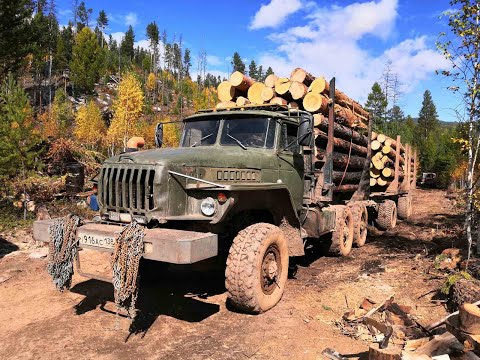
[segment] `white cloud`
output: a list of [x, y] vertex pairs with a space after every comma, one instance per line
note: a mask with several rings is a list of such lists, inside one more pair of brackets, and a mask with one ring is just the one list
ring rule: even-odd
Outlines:
[[134, 48], [140, 47], [140, 48], [151, 51], [150, 45], [150, 41], [145, 39], [143, 40], [141, 40], [134, 42]]
[[255, 15], [250, 25], [250, 29], [258, 29], [270, 27], [275, 27], [279, 25], [290, 15], [298, 11], [302, 6], [301, 0], [271, 0], [269, 4], [265, 5], [262, 5], [258, 12]]
[[430, 48], [426, 36], [419, 36], [406, 40], [394, 45], [375, 56], [360, 46], [360, 40], [367, 35], [385, 40], [394, 29], [397, 12], [398, 0], [381, 0], [379, 1], [359, 2], [343, 7], [333, 5], [329, 8], [316, 8], [312, 10], [302, 26], [292, 27], [282, 32], [270, 34], [269, 39], [279, 44], [274, 52], [261, 54], [259, 63], [264, 66], [271, 66], [280, 76], [289, 76], [291, 70], [298, 66], [306, 68], [315, 75], [322, 75], [327, 78], [336, 77], [338, 87], [360, 102], [365, 101], [373, 83], [379, 80], [387, 61], [392, 61], [392, 70], [398, 73], [400, 82], [404, 83], [404, 92], [412, 91], [419, 81], [426, 79], [436, 69], [449, 67], [447, 63], [441, 55]]
[[110, 34], [112, 36], [113, 40], [114, 40], [118, 43], [116, 44], [120, 44], [125, 34], [124, 32], [115, 32]]
[[138, 16], [136, 13], [130, 12], [125, 17], [125, 23], [126, 25], [130, 25], [133, 27], [135, 27], [137, 25], [138, 21]]
[[207, 55], [206, 59], [208, 64], [212, 66], [218, 66], [223, 64], [222, 60], [217, 56], [213, 55]]

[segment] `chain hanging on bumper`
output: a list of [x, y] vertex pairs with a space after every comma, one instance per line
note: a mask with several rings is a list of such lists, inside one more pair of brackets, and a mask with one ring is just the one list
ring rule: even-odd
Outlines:
[[56, 219], [53, 224], [49, 226], [48, 230], [50, 238], [47, 271], [51, 276], [55, 285], [58, 290], [63, 291], [70, 288], [73, 274], [74, 261], [78, 252], [78, 240], [76, 236], [76, 228], [81, 224], [81, 219], [75, 215], [70, 214], [65, 217]]
[[139, 271], [140, 260], [143, 254], [143, 239], [145, 235], [143, 227], [134, 221], [123, 228], [120, 234], [115, 240], [115, 246], [112, 258], [112, 265], [113, 275], [112, 280], [114, 288], [114, 295], [116, 304], [118, 309], [122, 308], [128, 311], [130, 317], [134, 319], [136, 310], [135, 306], [138, 293]]

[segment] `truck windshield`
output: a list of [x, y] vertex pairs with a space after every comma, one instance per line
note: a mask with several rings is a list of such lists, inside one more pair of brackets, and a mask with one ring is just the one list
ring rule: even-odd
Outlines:
[[182, 146], [186, 147], [207, 146], [215, 144], [217, 137], [220, 121], [218, 120], [201, 120], [199, 121], [191, 121], [185, 123], [184, 131], [184, 135], [183, 139]]
[[254, 118], [248, 119], [231, 119], [225, 120], [220, 141], [220, 145], [227, 145], [256, 148], [273, 148], [274, 145], [275, 129], [276, 122], [272, 119], [264, 118]]

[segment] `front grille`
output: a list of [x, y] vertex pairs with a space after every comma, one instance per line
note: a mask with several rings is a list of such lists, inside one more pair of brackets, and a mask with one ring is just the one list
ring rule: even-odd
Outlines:
[[150, 168], [140, 167], [135, 167], [113, 166], [107, 165], [102, 168], [99, 187], [99, 198], [101, 203], [109, 209], [122, 210], [120, 209], [131, 210], [137, 212], [141, 212], [154, 209], [155, 205], [154, 200], [154, 184], [155, 170]]

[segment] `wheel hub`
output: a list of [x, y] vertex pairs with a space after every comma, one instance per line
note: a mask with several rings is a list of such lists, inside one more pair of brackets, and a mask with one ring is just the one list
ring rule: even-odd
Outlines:
[[271, 245], [267, 250], [263, 259], [262, 263], [262, 267], [261, 282], [263, 291], [267, 294], [271, 294], [277, 286], [277, 280], [279, 276], [279, 266], [278, 262], [280, 258], [279, 257], [279, 253], [277, 248]]

